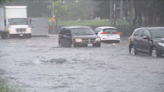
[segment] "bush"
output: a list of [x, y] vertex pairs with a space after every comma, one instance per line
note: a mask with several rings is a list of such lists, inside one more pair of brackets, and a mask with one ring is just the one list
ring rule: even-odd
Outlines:
[[23, 91], [12, 86], [8, 84], [8, 82], [1, 78], [0, 79], [0, 92], [26, 92], [24, 91]]

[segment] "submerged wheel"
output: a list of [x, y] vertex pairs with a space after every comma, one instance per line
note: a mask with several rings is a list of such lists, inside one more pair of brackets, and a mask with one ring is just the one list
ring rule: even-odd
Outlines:
[[79, 47], [75, 44], [73, 43], [72, 42], [70, 47], [74, 48], [77, 47]]
[[130, 51], [131, 56], [132, 55], [136, 55], [137, 53], [135, 47], [136, 46], [131, 46]]
[[58, 46], [59, 44], [59, 47], [63, 47], [63, 46], [59, 40]]
[[157, 47], [153, 47], [151, 51], [151, 56], [157, 58], [155, 57], [159, 57], [160, 56], [156, 48]]
[[1, 32], [1, 39], [6, 39], [8, 35], [8, 33], [6, 32]]

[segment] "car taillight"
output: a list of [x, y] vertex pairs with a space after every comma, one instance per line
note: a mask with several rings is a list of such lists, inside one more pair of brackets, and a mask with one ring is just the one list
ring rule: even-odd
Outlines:
[[117, 34], [119, 34], [119, 32], [114, 33]]
[[130, 46], [130, 38], [128, 38], [129, 44]]
[[107, 34], [107, 32], [103, 32], [100, 34]]

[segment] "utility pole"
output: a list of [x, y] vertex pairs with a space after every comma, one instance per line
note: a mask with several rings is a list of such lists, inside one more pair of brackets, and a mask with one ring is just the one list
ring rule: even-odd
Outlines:
[[90, 4], [90, 11], [91, 21], [93, 18], [93, 11], [92, 0], [89, 0]]
[[114, 26], [116, 26], [116, 4], [115, 0], [114, 1], [114, 6], [113, 4], [114, 9], [113, 7], [114, 11]]
[[[51, 8], [52, 17], [54, 17], [54, 7], [53, 2], [54, 4], [53, 0], [51, 0], [52, 6], [51, 4], [52, 10]], [[56, 33], [54, 31], [54, 21], [52, 21], [52, 33]]]
[[130, 24], [133, 25], [133, 2], [135, 1], [131, 0], [130, 7]]
[[123, 25], [123, 0], [120, 0], [120, 25]]
[[110, 0], [110, 25], [113, 26], [113, 0]]

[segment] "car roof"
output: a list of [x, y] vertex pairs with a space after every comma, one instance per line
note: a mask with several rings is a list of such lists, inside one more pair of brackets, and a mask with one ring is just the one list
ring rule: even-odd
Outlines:
[[96, 27], [99, 28], [103, 29], [110, 28], [116, 29], [116, 27], [108, 26], [102, 26], [100, 27]]
[[88, 26], [64, 26], [66, 27], [62, 27], [62, 30], [64, 28], [68, 29], [79, 28], [91, 28]]
[[141, 29], [162, 29], [160, 28], [164, 29], [164, 27], [139, 27], [141, 28], [136, 28], [136, 30]]

